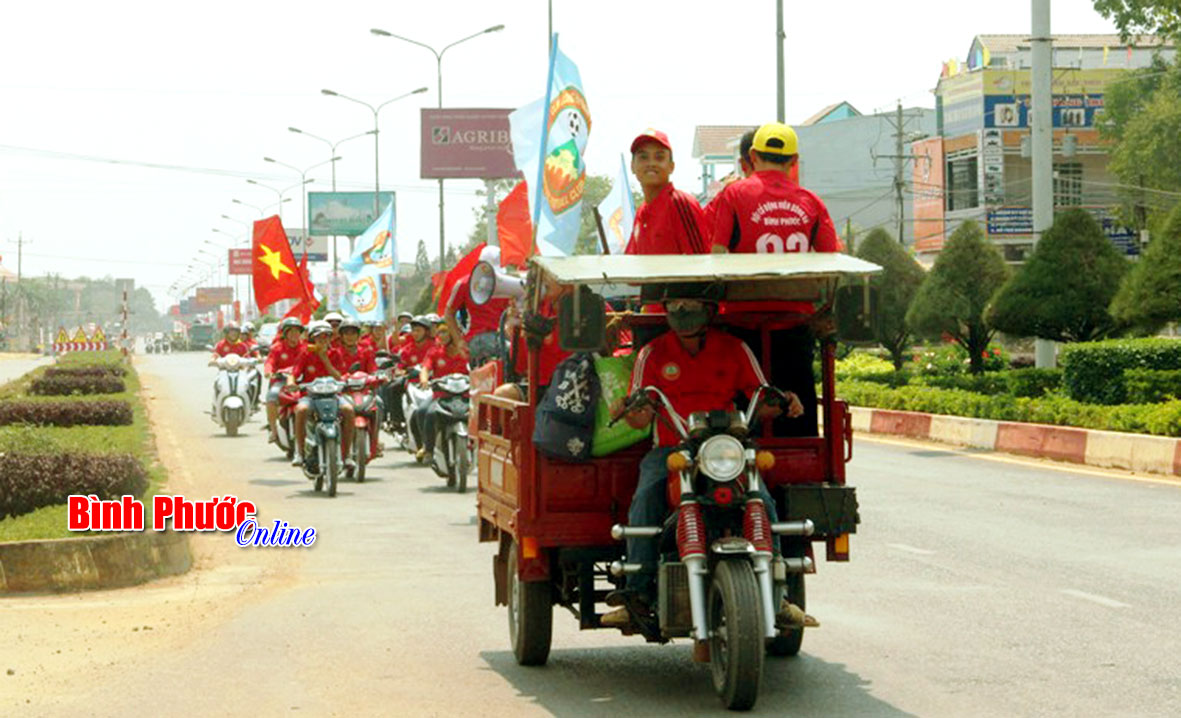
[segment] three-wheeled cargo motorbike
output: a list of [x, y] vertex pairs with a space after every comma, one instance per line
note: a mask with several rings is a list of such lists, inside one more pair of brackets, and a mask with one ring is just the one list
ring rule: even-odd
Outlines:
[[[516, 660], [523, 665], [544, 665], [550, 651], [554, 605], [569, 610], [583, 629], [603, 628], [601, 606], [632, 572], [654, 572], [656, 595], [650, 614], [619, 630], [662, 644], [681, 637], [692, 640], [694, 660], [709, 661], [715, 690], [728, 709], [749, 709], [757, 698], [765, 657], [798, 654], [810, 616], [806, 615], [805, 577], [816, 572], [817, 545], [829, 561], [849, 561], [849, 539], [859, 521], [855, 488], [845, 484], [845, 465], [852, 457], [852, 423], [847, 404], [835, 398], [835, 339], [830, 336], [820, 342], [820, 436], [773, 436], [772, 423], [755, 418], [763, 401], [785, 398], [776, 386], [761, 386], [743, 412], [728, 406], [681, 416], [658, 389], [647, 386], [629, 396], [624, 410], [647, 404], [665, 408], [680, 441], [667, 460], [669, 519], [657, 526], [627, 526], [628, 509], [650, 441], [584, 461], [560, 460], [539, 451], [533, 440], [540, 386], [544, 387], [537, 348], [529, 349], [526, 399], [518, 402], [484, 393], [473, 398], [477, 451], [479, 540], [499, 543], [493, 566], [496, 604], [508, 606], [509, 637]], [[671, 283], [709, 285], [722, 297], [723, 310], [714, 318], [714, 327], [760, 327], [762, 344], [756, 357], [766, 377], [773, 376], [772, 328], [796, 326], [830, 310], [843, 282], [863, 282], [869, 307], [869, 277], [881, 268], [848, 255], [811, 253], [536, 258], [525, 300], [537, 308], [542, 286], [568, 288], [558, 305], [557, 318], [563, 349], [601, 352], [607, 321], [650, 336], [668, 325], [645, 299]], [[627, 538], [657, 539], [660, 559], [655, 566], [629, 561], [623, 545]], [[773, 524], [756, 493], [763, 485], [773, 497], [778, 518]], [[768, 300], [791, 300], [798, 314], [767, 313]], [[615, 311], [621, 297], [644, 312]]]

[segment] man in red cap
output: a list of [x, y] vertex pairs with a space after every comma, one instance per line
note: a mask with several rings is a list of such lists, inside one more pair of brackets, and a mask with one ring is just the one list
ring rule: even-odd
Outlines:
[[632, 235], [625, 249], [625, 254], [688, 254], [707, 253], [709, 249], [701, 207], [693, 196], [674, 188], [669, 178], [675, 167], [671, 145], [665, 132], [649, 128], [634, 139], [631, 145], [632, 160], [631, 168], [642, 188], [644, 200], [636, 215]]

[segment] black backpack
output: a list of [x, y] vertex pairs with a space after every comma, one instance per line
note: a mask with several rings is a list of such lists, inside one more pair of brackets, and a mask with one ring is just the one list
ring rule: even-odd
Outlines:
[[556, 367], [550, 385], [536, 410], [533, 442], [538, 451], [549, 457], [571, 461], [584, 461], [590, 457], [594, 432], [596, 407], [600, 397], [600, 385], [591, 354], [581, 353], [567, 358]]

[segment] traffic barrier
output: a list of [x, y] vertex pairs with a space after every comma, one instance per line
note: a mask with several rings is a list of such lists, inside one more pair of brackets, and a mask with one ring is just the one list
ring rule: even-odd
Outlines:
[[858, 432], [931, 440], [955, 446], [995, 451], [1093, 466], [1181, 477], [1181, 440], [1175, 438], [1028, 423], [1000, 421], [892, 410], [851, 407], [853, 427]]

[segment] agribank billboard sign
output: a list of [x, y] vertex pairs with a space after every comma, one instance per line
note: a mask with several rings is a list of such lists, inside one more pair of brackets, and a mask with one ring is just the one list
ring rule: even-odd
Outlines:
[[427, 179], [471, 178], [488, 179], [516, 177], [518, 173], [513, 160], [508, 115], [513, 111], [509, 109], [435, 109], [423, 108], [421, 112], [421, 177]]

